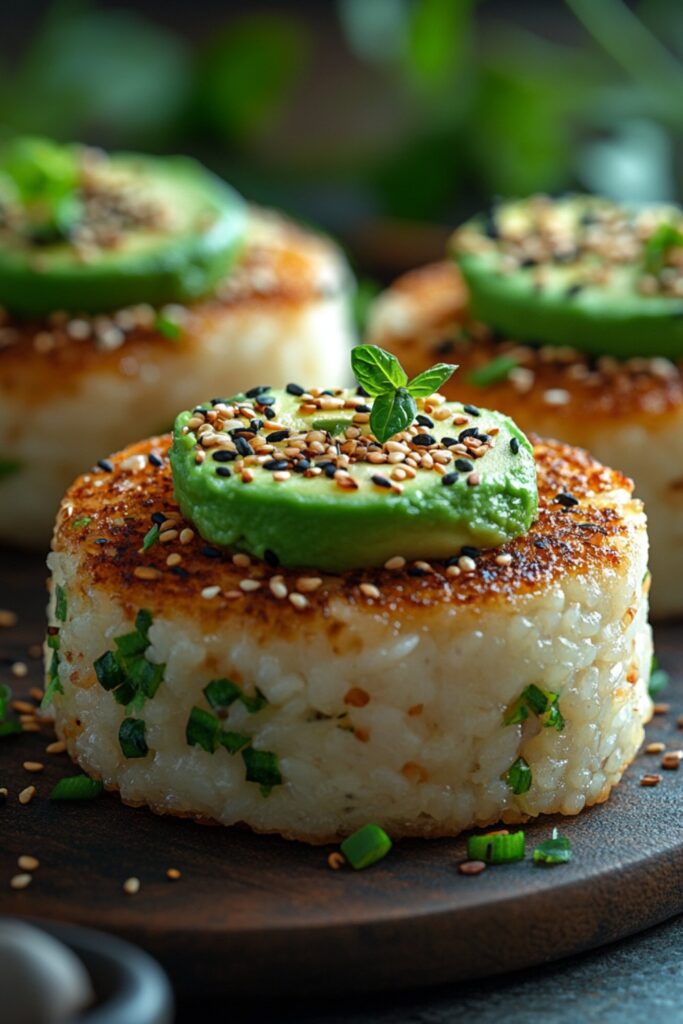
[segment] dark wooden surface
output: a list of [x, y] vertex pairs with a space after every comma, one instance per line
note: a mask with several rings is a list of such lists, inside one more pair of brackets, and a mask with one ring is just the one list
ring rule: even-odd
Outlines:
[[[49, 733], [0, 741], [0, 784], [9, 787], [9, 798], [0, 811], [0, 912], [62, 919], [115, 932], [144, 946], [167, 967], [178, 992], [259, 992], [343, 992], [442, 983], [543, 963], [618, 939], [683, 911], [683, 772], [665, 772], [660, 787], [643, 789], [638, 780], [645, 771], [658, 770], [659, 758], [642, 754], [608, 803], [572, 819], [547, 819], [527, 827], [528, 847], [548, 836], [553, 823], [572, 839], [574, 862], [551, 870], [534, 867], [531, 861], [489, 869], [476, 879], [458, 875], [457, 865], [464, 855], [464, 840], [401, 841], [387, 859], [366, 872], [330, 871], [326, 861], [327, 851], [241, 831], [205, 827], [124, 807], [113, 795], [85, 804], [50, 804], [46, 798], [55, 781], [72, 770], [65, 756], [45, 755]], [[18, 693], [40, 682], [40, 662], [26, 657], [27, 646], [42, 639], [44, 597], [42, 560], [0, 551], [0, 608], [15, 609], [21, 617], [17, 628], [0, 630], [0, 681], [10, 681]], [[657, 632], [658, 653], [676, 679], [665, 696], [673, 704], [670, 715], [655, 717], [647, 738], [665, 740], [671, 748], [683, 745], [683, 732], [676, 731], [676, 715], [683, 710], [683, 636], [680, 626], [662, 626]], [[8, 885], [21, 853], [36, 855], [42, 862], [29, 889], [14, 892]], [[13, 680], [8, 666], [16, 659], [27, 660], [31, 672], [26, 680]], [[18, 791], [34, 782], [39, 795], [28, 807], [18, 804]], [[121, 886], [128, 876], [139, 877], [143, 886], [136, 896], [125, 896]], [[30, 776], [21, 766], [25, 759], [44, 761], [44, 773]], [[178, 867], [183, 877], [173, 884], [164, 877], [167, 867]]]

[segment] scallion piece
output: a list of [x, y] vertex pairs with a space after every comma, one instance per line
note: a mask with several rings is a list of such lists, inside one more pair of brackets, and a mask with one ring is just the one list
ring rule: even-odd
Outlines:
[[99, 683], [106, 690], [111, 690], [120, 685], [125, 681], [125, 675], [116, 658], [112, 651], [108, 651], [94, 661], [94, 670]]
[[55, 606], [55, 614], [57, 619], [62, 622], [65, 622], [67, 617], [67, 597], [65, 589], [60, 585], [56, 585]]
[[242, 691], [240, 687], [230, 679], [223, 678], [210, 681], [203, 690], [205, 696], [210, 706], [215, 710], [224, 710], [230, 707], [234, 702], [242, 697]]
[[159, 524], [154, 524], [145, 535], [142, 546], [143, 551], [148, 551], [159, 539], [160, 533]]
[[180, 340], [182, 333], [182, 328], [178, 322], [172, 319], [167, 315], [159, 312], [156, 317], [154, 324], [155, 329], [166, 338], [172, 341], [176, 341]]
[[251, 737], [247, 735], [229, 731], [219, 732], [219, 743], [232, 754], [239, 752], [251, 743]]
[[557, 828], [553, 828], [552, 837], [538, 845], [534, 850], [533, 855], [533, 863], [551, 866], [566, 863], [570, 861], [572, 857], [571, 845], [569, 839], [559, 835]]
[[214, 753], [218, 744], [220, 725], [219, 721], [209, 712], [194, 705], [191, 711], [186, 728], [186, 740], [189, 745], [196, 745], [210, 753]]
[[53, 650], [53, 653], [48, 672], [48, 684], [41, 702], [41, 709], [46, 709], [53, 700], [55, 693], [63, 693], [63, 687], [60, 680], [58, 671], [60, 662], [60, 657], [57, 650]]
[[268, 704], [268, 700], [257, 687], [254, 696], [249, 696], [241, 693], [241, 700], [244, 706], [249, 713], [256, 713], [264, 708]]
[[122, 722], [119, 731], [119, 741], [122, 752], [126, 758], [141, 758], [147, 756], [149, 749], [146, 739], [145, 732], [145, 724], [144, 720], [131, 718], [125, 718]]
[[515, 795], [522, 795], [529, 791], [532, 783], [532, 772], [530, 766], [523, 757], [518, 757], [508, 770], [505, 777], [508, 785]]
[[525, 835], [523, 831], [519, 831], [507, 834], [495, 834], [497, 833], [469, 836], [467, 842], [467, 854], [469, 860], [481, 860], [488, 864], [495, 864], [510, 863], [523, 860], [525, 855]]
[[267, 751], [255, 750], [251, 746], [242, 750], [242, 756], [246, 769], [246, 781], [256, 782], [269, 791], [272, 787], [282, 784], [282, 778], [277, 755]]
[[511, 356], [505, 355], [499, 355], [487, 363], [467, 373], [467, 382], [477, 387], [482, 388], [490, 387], [507, 379], [511, 371], [519, 366], [519, 360]]
[[115, 638], [114, 642], [118, 652], [123, 658], [127, 658], [144, 653], [148, 644], [147, 638], [136, 630], [134, 632], [128, 633]]
[[534, 684], [530, 684], [522, 693], [518, 700], [512, 704], [503, 720], [505, 725], [518, 724], [526, 720], [531, 712], [542, 718], [544, 726], [554, 728], [559, 732], [563, 731], [566, 724], [559, 707], [559, 693], [544, 690]]
[[147, 609], [140, 609], [136, 615], [135, 622], [135, 630], [142, 635], [147, 643], [149, 643], [148, 634], [152, 624], [152, 613]]
[[347, 861], [356, 870], [364, 869], [384, 858], [392, 848], [392, 843], [389, 837], [382, 828], [374, 824], [367, 824], [348, 837], [341, 843], [340, 850]]
[[103, 781], [93, 779], [83, 774], [62, 778], [55, 786], [49, 796], [50, 800], [64, 801], [71, 800], [88, 800], [99, 796], [103, 790]]
[[670, 681], [670, 677], [668, 672], [660, 667], [658, 659], [655, 654], [652, 656], [650, 675], [648, 686], [649, 697], [653, 698], [662, 692], [668, 685]]

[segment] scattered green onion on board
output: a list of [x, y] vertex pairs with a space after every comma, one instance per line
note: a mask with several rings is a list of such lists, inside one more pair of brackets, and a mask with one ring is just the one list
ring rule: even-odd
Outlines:
[[63, 801], [92, 799], [99, 796], [103, 790], [103, 783], [99, 780], [92, 779], [85, 774], [62, 778], [55, 786], [49, 796], [50, 800]]
[[494, 833], [470, 836], [467, 841], [467, 854], [469, 860], [479, 860], [489, 864], [499, 864], [516, 862], [524, 859], [525, 853], [525, 835], [523, 830], [511, 833]]
[[341, 844], [340, 848], [341, 852], [350, 865], [357, 870], [366, 868], [384, 858], [392, 848], [392, 843], [388, 835], [379, 826], [372, 824], [367, 824], [345, 839]]
[[508, 377], [511, 371], [519, 366], [519, 360], [511, 356], [501, 355], [494, 358], [485, 364], [469, 372], [466, 378], [467, 382], [478, 388], [486, 388], [505, 381]]
[[539, 844], [534, 850], [533, 855], [533, 860], [535, 864], [540, 864], [550, 866], [567, 863], [571, 860], [572, 856], [571, 844], [569, 839], [559, 835], [557, 828], [553, 828], [552, 837]]

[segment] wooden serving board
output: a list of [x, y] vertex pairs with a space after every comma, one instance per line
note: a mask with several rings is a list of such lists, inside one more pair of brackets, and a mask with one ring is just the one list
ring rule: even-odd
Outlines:
[[[179, 992], [259, 993], [368, 990], [454, 981], [537, 964], [603, 944], [647, 927], [683, 911], [683, 771], [661, 771], [664, 780], [655, 788], [640, 787], [640, 776], [660, 769], [658, 756], [641, 754], [608, 803], [584, 812], [575, 819], [545, 819], [526, 828], [528, 849], [549, 835], [554, 823], [572, 840], [574, 860], [556, 868], [536, 868], [531, 861], [491, 868], [475, 878], [459, 875], [457, 865], [465, 856], [465, 840], [401, 841], [380, 864], [364, 872], [332, 871], [327, 864], [328, 848], [314, 848], [241, 830], [209, 827], [125, 807], [112, 794], [83, 804], [52, 804], [46, 799], [56, 780], [73, 771], [65, 756], [44, 754], [48, 732], [0, 740], [0, 785], [9, 788], [8, 800], [0, 809], [0, 913], [64, 920], [107, 930], [140, 944], [161, 961]], [[12, 682], [17, 695], [42, 682], [40, 661], [27, 659], [26, 647], [41, 640], [45, 599], [43, 559], [0, 551], [0, 607], [18, 611], [18, 627], [0, 630], [0, 681]], [[670, 749], [683, 745], [683, 732], [676, 730], [676, 718], [683, 710], [683, 629], [671, 624], [657, 629], [658, 656], [675, 678], [664, 698], [672, 704], [670, 714], [656, 716], [648, 730], [648, 740], [662, 739]], [[34, 855], [42, 862], [27, 890], [14, 891], [9, 884], [21, 853]], [[16, 659], [28, 660], [29, 677], [13, 680], [9, 666]], [[39, 794], [28, 806], [19, 805], [18, 792], [34, 782]], [[138, 895], [126, 896], [121, 886], [130, 875], [142, 880]], [[44, 772], [32, 776], [21, 766], [26, 759], [44, 762]], [[182, 871], [182, 879], [170, 883], [164, 872], [171, 866]]]

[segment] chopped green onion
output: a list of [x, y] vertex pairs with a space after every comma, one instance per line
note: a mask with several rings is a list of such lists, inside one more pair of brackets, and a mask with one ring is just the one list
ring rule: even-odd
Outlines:
[[75, 530], [79, 530], [88, 525], [92, 521], [92, 517], [88, 516], [81, 516], [74, 520], [71, 524], [71, 528]]
[[15, 459], [0, 458], [0, 480], [7, 478], [16, 474], [21, 468], [21, 463]]
[[203, 690], [205, 696], [211, 707], [215, 710], [223, 710], [229, 708], [234, 702], [242, 697], [242, 691], [240, 687], [230, 679], [224, 678], [210, 681]]
[[160, 533], [160, 529], [158, 524], [154, 524], [145, 535], [142, 546], [144, 552], [148, 550], [159, 540]]
[[106, 690], [111, 690], [120, 685], [125, 681], [125, 674], [116, 658], [115, 654], [111, 651], [107, 651], [94, 662], [94, 670], [99, 683]]
[[148, 644], [147, 638], [136, 630], [136, 631], [118, 636], [114, 641], [116, 647], [119, 654], [124, 658], [128, 658], [139, 654], [143, 654]]
[[221, 731], [219, 734], [219, 743], [232, 754], [239, 752], [251, 742], [251, 736], [229, 731]]
[[220, 723], [210, 712], [196, 706], [191, 711], [186, 728], [186, 740], [189, 745], [196, 745], [210, 753], [215, 753], [219, 739]]
[[50, 632], [48, 629], [47, 641], [47, 645], [49, 649], [56, 650], [60, 650], [60, 642], [59, 631], [54, 627], [54, 632]]
[[17, 721], [11, 720], [13, 721], [4, 721], [0, 722], [0, 738], [19, 734], [23, 732], [21, 724]]
[[65, 777], [56, 784], [49, 796], [49, 800], [85, 800], [92, 799], [100, 795], [104, 789], [102, 781], [93, 779], [83, 774], [74, 776]]
[[508, 785], [515, 795], [522, 795], [529, 791], [532, 783], [532, 772], [530, 766], [523, 757], [518, 757], [508, 770], [505, 777]]
[[357, 870], [366, 868], [384, 858], [392, 848], [392, 842], [384, 830], [375, 824], [367, 824], [345, 839], [341, 844], [340, 848], [343, 855], [350, 865]]
[[148, 634], [153, 621], [151, 612], [147, 609], [140, 609], [137, 614], [135, 620], [135, 629], [148, 641]]
[[122, 752], [126, 758], [139, 758], [147, 756], [149, 749], [146, 741], [145, 732], [145, 724], [144, 720], [131, 718], [125, 718], [122, 722], [119, 731], [119, 741]]
[[61, 585], [57, 585], [56, 588], [55, 614], [57, 619], [62, 622], [65, 622], [67, 617], [67, 597], [65, 589]]
[[254, 697], [243, 694], [241, 696], [241, 701], [248, 712], [252, 713], [256, 713], [264, 708], [268, 703], [267, 698], [256, 688]]
[[506, 355], [501, 355], [494, 358], [487, 363], [469, 372], [466, 377], [467, 382], [478, 388], [486, 388], [506, 380], [512, 370], [519, 366], [519, 360], [514, 357]]
[[156, 317], [154, 325], [155, 329], [166, 338], [173, 341], [178, 341], [181, 337], [182, 333], [182, 329], [179, 323], [163, 313], [159, 312]]
[[12, 690], [8, 685], [3, 683], [4, 684], [0, 684], [0, 722], [4, 721], [6, 717], [9, 703], [12, 698]]
[[525, 833], [520, 830], [509, 834], [490, 834], [469, 836], [467, 842], [467, 855], [470, 860], [481, 860], [488, 864], [495, 864], [510, 863], [523, 860], [525, 855]]
[[660, 667], [658, 659], [654, 654], [651, 663], [651, 668], [648, 689], [649, 696], [653, 698], [663, 691], [668, 685], [670, 681], [670, 677], [668, 672]]
[[251, 746], [242, 750], [242, 756], [246, 769], [246, 780], [257, 783], [269, 790], [273, 787], [282, 784], [282, 776], [280, 771], [278, 758], [275, 753], [253, 749]]
[[503, 720], [505, 725], [517, 724], [527, 720], [530, 711], [544, 719], [544, 726], [554, 728], [559, 732], [563, 731], [566, 724], [559, 707], [559, 693], [544, 690], [532, 683], [522, 693], [518, 700], [513, 703]]
[[572, 856], [571, 844], [569, 839], [559, 835], [557, 828], [553, 828], [552, 837], [538, 845], [534, 850], [533, 855], [533, 860], [535, 864], [554, 865], [570, 862]]
[[46, 709], [51, 703], [54, 697], [55, 693], [64, 693], [63, 687], [59, 678], [58, 670], [60, 662], [59, 652], [54, 649], [48, 672], [48, 684], [41, 702], [41, 709]]

